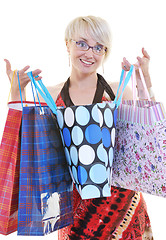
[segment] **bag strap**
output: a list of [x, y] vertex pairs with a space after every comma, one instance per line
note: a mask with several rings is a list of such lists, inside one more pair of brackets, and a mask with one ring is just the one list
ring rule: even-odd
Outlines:
[[20, 82], [19, 75], [19, 71], [17, 71], [17, 75], [19, 87], [20, 97], [22, 108], [23, 110], [23, 102], [22, 95]]
[[[43, 110], [40, 102], [37, 90], [34, 84], [31, 82], [31, 87], [34, 101], [35, 107], [36, 105], [35, 96], [34, 91], [34, 87], [35, 89], [38, 100], [41, 112], [43, 115]], [[19, 71], [17, 71], [18, 84], [19, 86], [20, 98], [22, 107], [22, 111], [24, 106], [23, 104], [23, 101], [21, 87], [19, 75]]]
[[[132, 74], [134, 67], [135, 66], [131, 65], [130, 69], [126, 76], [124, 75], [126, 74], [124, 70], [122, 68], [121, 77], [120, 75], [120, 80], [117, 92], [115, 97], [114, 104], [115, 102], [117, 109], [118, 107], [121, 103], [123, 94], [126, 87], [132, 75]], [[118, 97], [120, 88], [122, 85], [123, 84], [122, 90], [120, 95], [118, 99]]]
[[143, 77], [143, 73], [141, 68], [139, 65], [139, 72], [143, 86], [144, 86], [144, 89], [146, 93], [148, 100], [151, 101], [149, 93], [147, 87], [144, 76]]
[[[131, 77], [132, 81], [132, 89], [133, 95], [134, 105], [136, 101], [136, 72], [135, 74], [136, 70], [134, 66], [133, 72]], [[138, 71], [139, 69], [140, 79], [142, 82], [146, 95], [146, 96], [149, 102], [150, 101], [151, 101], [150, 97], [146, 84], [143, 74], [142, 69], [140, 67], [139, 65]]]
[[[35, 87], [38, 91], [44, 100], [53, 112], [55, 114], [57, 114], [57, 107], [52, 97], [47, 89], [41, 80], [36, 81], [33, 76], [32, 73], [33, 72], [28, 72], [27, 74], [30, 79], [33, 83]], [[116, 96], [114, 102], [118, 108], [122, 100], [122, 96], [125, 89], [131, 77], [131, 76], [133, 69], [133, 65], [131, 65], [130, 69], [124, 81], [123, 88], [120, 96], [118, 100], [117, 98], [118, 98], [119, 91], [123, 81], [124, 72], [123, 68], [122, 71], [120, 81]]]
[[50, 108], [54, 114], [57, 114], [57, 107], [52, 97], [47, 89], [43, 83], [42, 80], [40, 80], [36, 81], [33, 76], [32, 72], [28, 72], [27, 74], [30, 79], [34, 85], [37, 90], [40, 94], [44, 100]]
[[11, 82], [9, 93], [7, 102], [9, 102], [10, 97], [11, 93], [11, 91], [13, 84], [14, 77], [15, 73], [17, 70], [14, 70], [13, 73], [12, 77]]
[[131, 77], [132, 83], [132, 89], [133, 95], [134, 105], [135, 107], [136, 99], [136, 77], [135, 68], [134, 66], [133, 72]]

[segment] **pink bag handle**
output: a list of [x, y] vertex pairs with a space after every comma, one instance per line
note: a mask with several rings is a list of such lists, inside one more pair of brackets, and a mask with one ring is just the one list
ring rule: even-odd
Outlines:
[[[135, 103], [136, 100], [136, 78], [135, 67], [134, 67], [131, 79], [132, 79], [132, 85], [133, 99]], [[143, 74], [142, 69], [141, 70], [140, 65], [138, 69], [139, 71], [140, 76], [145, 92], [147, 97], [149, 101], [151, 101], [150, 97], [146, 84]]]
[[135, 109], [136, 101], [136, 79], [135, 68], [134, 66], [132, 77], [131, 75], [132, 85], [133, 98], [134, 102], [134, 107]]
[[142, 70], [139, 66], [139, 71], [142, 83], [143, 83], [144, 89], [146, 93], [146, 95], [149, 101], [151, 101], [150, 97], [146, 84], [143, 74]]

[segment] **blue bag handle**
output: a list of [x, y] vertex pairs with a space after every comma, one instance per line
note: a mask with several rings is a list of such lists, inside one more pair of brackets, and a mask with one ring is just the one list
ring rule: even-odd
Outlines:
[[115, 99], [114, 100], [114, 104], [115, 102], [117, 109], [120, 104], [121, 103], [123, 94], [126, 87], [131, 77], [134, 67], [132, 64], [128, 73], [125, 78], [123, 87], [120, 97], [119, 95], [119, 99], [117, 99], [118, 97], [119, 91], [123, 81], [124, 74], [124, 70], [122, 69], [120, 80], [118, 88]]
[[[57, 114], [57, 107], [52, 97], [47, 89], [41, 80], [36, 81], [33, 76], [32, 72], [28, 72], [27, 74], [30, 79], [44, 100], [50, 108], [54, 114]], [[114, 104], [115, 102], [117, 109], [120, 104], [122, 99], [122, 97], [123, 93], [131, 77], [133, 70], [133, 65], [131, 65], [130, 69], [125, 79], [122, 91], [120, 96], [118, 100], [117, 100], [120, 88], [121, 84], [122, 85], [124, 73], [124, 71], [122, 68], [121, 78], [120, 76], [120, 81], [117, 92], [114, 102]]]
[[23, 108], [23, 101], [22, 97], [21, 88], [19, 76], [19, 71], [17, 71], [17, 75], [19, 87], [20, 98], [21, 100], [22, 110]]
[[40, 80], [36, 81], [33, 76], [32, 72], [28, 72], [27, 74], [31, 81], [34, 85], [37, 90], [40, 94], [44, 100], [50, 108], [54, 114], [57, 114], [57, 107], [52, 97], [47, 89], [43, 83], [42, 80]]
[[[21, 101], [22, 108], [23, 110], [23, 102], [21, 88], [20, 80], [19, 75], [19, 71], [17, 71], [17, 75], [19, 88], [20, 97]], [[34, 87], [35, 87], [32, 82], [31, 83], [31, 87], [34, 101], [35, 107], [36, 105], [35, 96], [34, 91]], [[42, 108], [39, 98], [38, 93], [36, 88], [35, 88], [37, 97], [38, 99], [39, 104], [41, 112], [42, 112]]]

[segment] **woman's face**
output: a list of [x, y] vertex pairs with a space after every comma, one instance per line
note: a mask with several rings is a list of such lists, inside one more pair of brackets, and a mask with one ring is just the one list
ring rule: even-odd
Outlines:
[[86, 51], [81, 50], [77, 47], [75, 42], [73, 41], [83, 41], [89, 45], [90, 46], [100, 45], [98, 43], [88, 35], [83, 36], [78, 36], [71, 40], [75, 40], [67, 43], [67, 49], [69, 53], [71, 62], [72, 64], [72, 71], [77, 71], [81, 73], [88, 74], [96, 72], [97, 68], [101, 65], [103, 60], [104, 60], [104, 55], [99, 55], [95, 54], [92, 50], [92, 48], [90, 48]]

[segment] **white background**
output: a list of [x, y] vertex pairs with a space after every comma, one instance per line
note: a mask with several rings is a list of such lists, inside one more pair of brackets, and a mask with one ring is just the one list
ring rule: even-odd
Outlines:
[[[2, 134], [7, 112], [7, 102], [9, 90], [9, 84], [8, 79], [5, 73], [5, 64], [3, 60], [5, 58], [10, 60], [13, 68], [21, 69], [26, 65], [30, 65], [31, 69], [38, 68], [42, 69], [43, 82], [47, 85], [53, 85], [66, 80], [70, 73], [70, 69], [68, 65], [68, 57], [65, 46], [64, 37], [65, 28], [69, 21], [78, 16], [83, 15], [95, 15], [106, 19], [110, 24], [113, 35], [113, 41], [112, 52], [104, 67], [104, 77], [109, 81], [119, 81], [121, 66], [121, 61], [124, 56], [132, 63], [136, 63], [136, 57], [141, 54], [141, 48], [144, 47], [149, 53], [151, 57], [150, 70], [154, 90], [157, 101], [162, 101], [165, 106], [166, 100], [166, 96], [165, 91], [166, 87], [165, 66], [166, 44], [166, 34], [165, 25], [166, 21], [165, 6], [165, 1], [141, 0], [137, 1], [133, 0], [105, 0], [99, 1], [95, 0], [84, 0], [80, 1], [74, 0], [67, 1], [45, 0], [0, 0], [0, 134]], [[165, 231], [166, 199], [144, 194], [147, 204], [153, 230], [155, 240], [165, 240]], [[15, 233], [8, 236], [6, 239], [20, 238]], [[57, 234], [53, 233], [45, 238], [56, 238]], [[25, 239], [29, 237], [21, 237], [21, 239]], [[4, 239], [3, 235], [0, 239]], [[34, 238], [39, 240], [39, 237]]]

